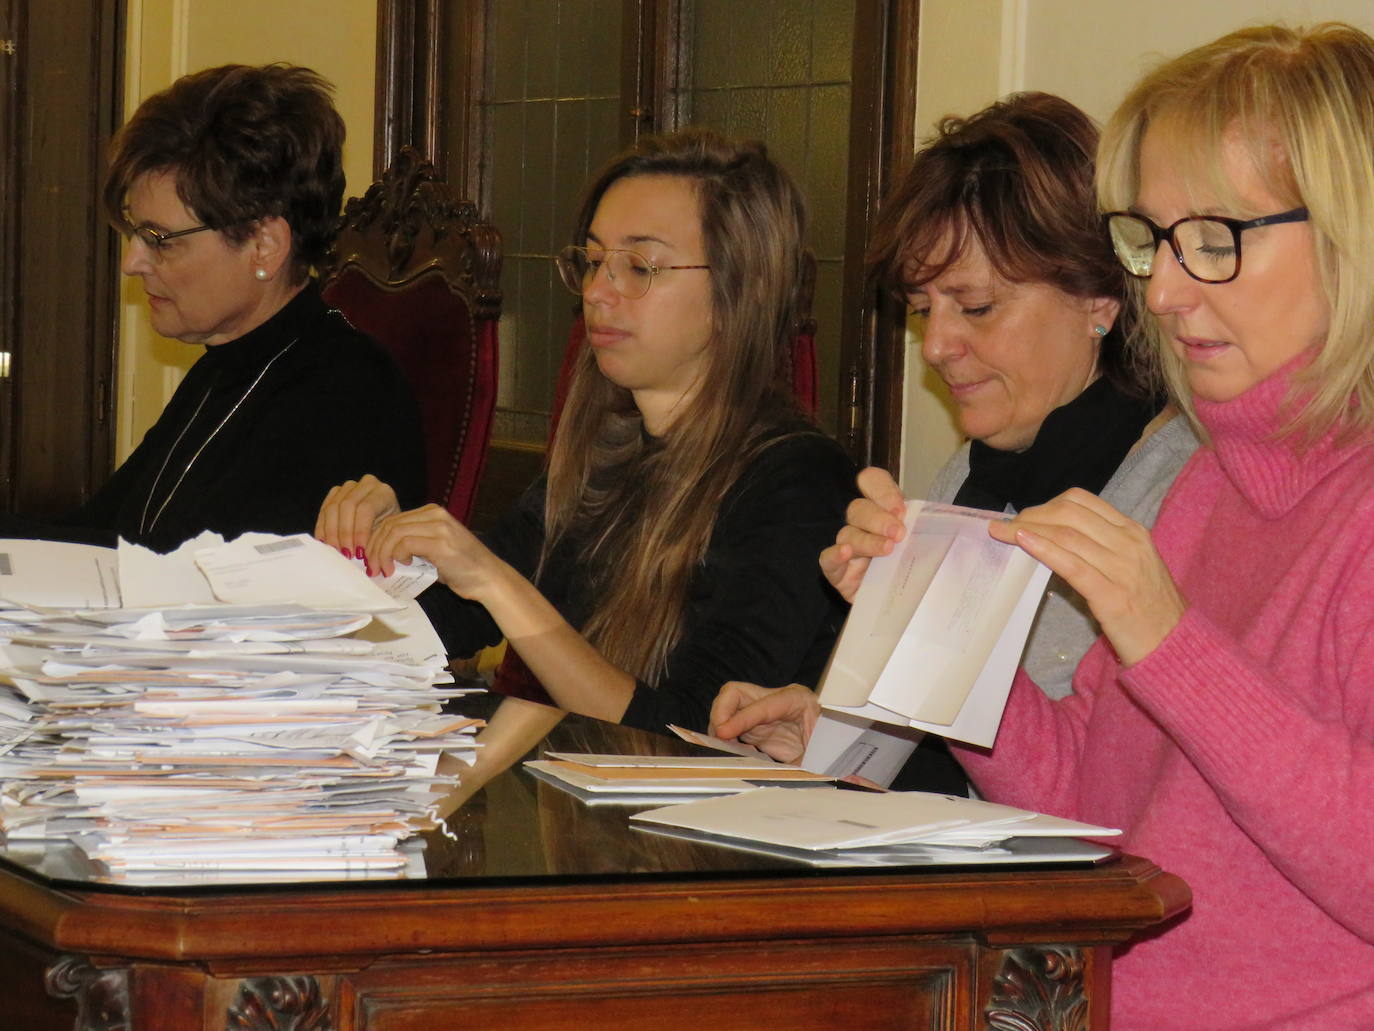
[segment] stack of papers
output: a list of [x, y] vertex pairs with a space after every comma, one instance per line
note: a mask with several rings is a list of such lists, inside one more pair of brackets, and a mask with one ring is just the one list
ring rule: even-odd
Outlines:
[[874, 793], [824, 787], [803, 791], [767, 787], [727, 797], [706, 799], [647, 811], [630, 817], [644, 829], [802, 861], [819, 866], [888, 865], [944, 865], [1098, 861], [1113, 854], [1110, 849], [1073, 838], [1115, 836], [1121, 831], [981, 801], [921, 792]]
[[523, 766], [538, 778], [590, 804], [643, 804], [689, 796], [729, 794], [752, 790], [762, 784], [784, 782], [797, 786], [829, 783], [833, 779], [795, 767], [780, 764], [763, 755], [760, 759], [725, 755], [704, 757], [638, 756], [549, 752], [544, 760], [528, 760]]
[[[248, 535], [229, 545], [201, 539], [168, 557], [121, 545], [120, 552], [41, 542], [0, 542], [0, 776], [0, 828], [8, 843], [57, 838], [71, 841], [113, 878], [145, 879], [211, 871], [250, 880], [289, 872], [292, 876], [401, 875], [408, 861], [401, 842], [433, 824], [432, 801], [449, 784], [434, 773], [444, 750], [471, 760], [478, 721], [441, 712], [443, 702], [465, 691], [453, 687], [437, 639], [411, 599], [390, 597], [334, 551], [308, 539]], [[31, 568], [31, 546], [74, 549], [65, 556], [87, 579], [70, 574], [67, 594], [54, 582], [42, 583], [42, 603], [5, 571]], [[90, 601], [93, 581], [105, 584], [104, 601], [163, 599], [152, 607], [61, 607], [63, 600]], [[238, 603], [217, 602], [206, 575], [232, 578]], [[284, 602], [300, 583], [312, 583], [312, 606]], [[325, 587], [333, 576], [342, 586], [331, 594]], [[291, 569], [284, 578], [273, 556]]]

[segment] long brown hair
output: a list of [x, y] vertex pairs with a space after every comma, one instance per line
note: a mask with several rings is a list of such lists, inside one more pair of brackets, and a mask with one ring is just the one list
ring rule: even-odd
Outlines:
[[778, 437], [777, 428], [801, 420], [785, 376], [797, 306], [806, 226], [805, 205], [794, 183], [757, 142], [735, 142], [703, 129], [645, 138], [612, 161], [589, 186], [577, 224], [575, 242], [582, 245], [605, 190], [622, 178], [649, 175], [680, 177], [692, 182], [698, 199], [706, 263], [710, 266], [711, 311], [701, 313], [713, 326], [700, 388], [658, 441], [646, 439], [631, 393], [602, 376], [589, 347], [579, 356], [550, 458], [541, 571], [561, 540], [576, 541], [580, 563], [591, 574], [597, 606], [581, 631], [612, 663], [651, 683], [664, 673], [668, 655], [679, 640], [691, 577], [705, 555], [721, 502], [746, 465]]

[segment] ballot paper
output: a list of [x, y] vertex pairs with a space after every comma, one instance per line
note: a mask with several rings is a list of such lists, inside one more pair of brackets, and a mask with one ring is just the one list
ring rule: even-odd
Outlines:
[[0, 600], [22, 606], [85, 608], [117, 606], [121, 603], [118, 580], [116, 552], [108, 548], [52, 541], [5, 539], [0, 541]]
[[220, 602], [211, 589], [210, 584], [194, 561], [197, 552], [224, 544], [223, 536], [211, 531], [205, 531], [168, 554], [160, 554], [146, 547], [120, 539], [117, 546], [118, 573], [123, 607], [131, 609], [152, 609], [168, 606], [193, 606], [214, 605]]
[[348, 609], [369, 612], [383, 612], [400, 607], [397, 601], [366, 577], [358, 578], [356, 567], [336, 550], [305, 534], [287, 537], [249, 532], [229, 543], [197, 551], [195, 559], [217, 598], [228, 603], [269, 604], [289, 601], [308, 606]]
[[[693, 801], [634, 814], [630, 820], [671, 830], [683, 830], [696, 838], [745, 847], [754, 844], [806, 852], [835, 853], [867, 849], [878, 855], [898, 856], [910, 846], [930, 855], [933, 849], [958, 850], [951, 853], [954, 859], [966, 858], [975, 851], [1003, 849], [1008, 839], [1104, 837], [1119, 835], [1121, 831], [976, 800], [921, 792], [865, 792], [822, 787], [804, 791], [767, 787], [725, 797]], [[1074, 846], [1064, 852], [1081, 853]]]
[[906, 517], [907, 535], [891, 555], [872, 560], [818, 691], [823, 707], [871, 721], [908, 726], [979, 745], [991, 746], [1049, 571], [1019, 548], [993, 540], [987, 533], [988, 522], [1001, 517], [985, 511], [908, 500]]
[[724, 755], [704, 757], [641, 756], [548, 752], [543, 760], [527, 760], [523, 767], [540, 779], [585, 800], [617, 801], [627, 804], [641, 804], [658, 797], [715, 795], [748, 791], [766, 783], [786, 783], [792, 786], [828, 784], [831, 779], [793, 766], [777, 763], [770, 759]]
[[[120, 609], [118, 587], [96, 598], [89, 589], [49, 590], [42, 607], [8, 598], [0, 614], [0, 830], [8, 844], [58, 839], [74, 843], [105, 879], [142, 883], [227, 883], [280, 879], [402, 876], [415, 862], [406, 842], [436, 822], [434, 802], [451, 785], [436, 773], [441, 753], [472, 761], [479, 722], [441, 709], [466, 692], [452, 684], [441, 644], [406, 593], [424, 582], [425, 570], [412, 570], [397, 599], [382, 593], [359, 568], [311, 539], [256, 535], [223, 545], [205, 537], [169, 557], [130, 547], [101, 556], [109, 569], [128, 573], [142, 607]], [[199, 565], [203, 561], [237, 591], [243, 604], [218, 601]], [[295, 576], [309, 577], [316, 607], [288, 601]], [[372, 605], [385, 605], [390, 626], [373, 627]], [[55, 553], [90, 576], [68, 544]], [[337, 567], [316, 580], [310, 570], [316, 562]], [[326, 589], [337, 573], [340, 591]]]

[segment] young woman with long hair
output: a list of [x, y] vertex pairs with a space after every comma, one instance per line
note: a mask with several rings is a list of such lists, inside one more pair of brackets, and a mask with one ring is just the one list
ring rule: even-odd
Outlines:
[[546, 472], [492, 533], [477, 538], [436, 505], [401, 513], [388, 487], [369, 477], [337, 487], [322, 509], [316, 535], [348, 553], [363, 553], [373, 571], [389, 571], [395, 562], [422, 555], [438, 566], [441, 582], [421, 599], [452, 656], [469, 654], [504, 636], [560, 708], [658, 731], [668, 722], [705, 729], [711, 698], [728, 679], [815, 684], [842, 619], [843, 605], [818, 574], [813, 556], [839, 529], [854, 488], [852, 463], [797, 409], [787, 377], [804, 251], [805, 209], [798, 189], [758, 143], [735, 143], [704, 130], [645, 139], [615, 160], [590, 184], [574, 238], [558, 259], [563, 280], [582, 298], [588, 345], [578, 359]]

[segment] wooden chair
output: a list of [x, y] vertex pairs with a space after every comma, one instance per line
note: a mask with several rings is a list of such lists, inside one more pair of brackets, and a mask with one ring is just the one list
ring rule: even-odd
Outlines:
[[414, 389], [419, 404], [425, 441], [428, 499], [447, 508], [461, 522], [469, 518], [486, 457], [497, 390], [501, 244], [497, 228], [481, 221], [474, 203], [459, 199], [415, 148], [403, 147], [393, 165], [360, 197], [347, 201], [323, 290], [326, 301], [340, 309], [356, 327], [377, 339], [392, 353]]

